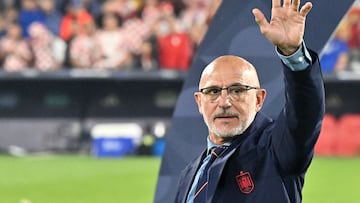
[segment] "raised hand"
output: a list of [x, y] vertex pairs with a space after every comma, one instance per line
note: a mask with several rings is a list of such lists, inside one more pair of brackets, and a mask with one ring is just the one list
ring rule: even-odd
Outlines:
[[272, 6], [271, 19], [269, 23], [264, 15], [260, 10], [256, 8], [252, 11], [256, 21], [260, 28], [261, 33], [272, 43], [279, 48], [281, 52], [285, 55], [290, 55], [298, 49], [302, 42], [304, 34], [306, 16], [312, 8], [312, 4], [308, 2], [299, 9], [300, 5], [300, 0], [283, 0], [283, 4], [281, 7], [281, 0], [272, 0]]

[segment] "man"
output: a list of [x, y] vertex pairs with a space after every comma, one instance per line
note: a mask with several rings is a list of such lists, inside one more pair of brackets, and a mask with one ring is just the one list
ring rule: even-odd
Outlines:
[[187, 203], [198, 202], [285, 203], [297, 203], [302, 201], [301, 191], [304, 183], [305, 173], [312, 160], [314, 147], [321, 128], [321, 122], [324, 115], [324, 88], [318, 60], [316, 53], [308, 50], [303, 42], [303, 37], [306, 17], [313, 5], [309, 2], [300, 7], [300, 0], [283, 0], [283, 6], [280, 0], [272, 0], [272, 14], [271, 21], [267, 22], [262, 12], [254, 8], [253, 13], [261, 31], [267, 39], [275, 45], [277, 52], [283, 63], [285, 90], [285, 106], [275, 121], [260, 112], [267, 92], [261, 88], [255, 68], [246, 60], [237, 56], [221, 56], [209, 64], [203, 71], [199, 84], [199, 91], [194, 94], [198, 107], [208, 128], [209, 134], [207, 139], [208, 147], [197, 159], [185, 168], [181, 175], [175, 202]]

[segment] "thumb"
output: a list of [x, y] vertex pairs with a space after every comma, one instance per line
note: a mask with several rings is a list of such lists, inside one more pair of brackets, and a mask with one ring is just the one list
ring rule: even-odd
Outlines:
[[260, 29], [261, 30], [262, 30], [269, 24], [264, 15], [259, 9], [256, 8], [252, 10], [252, 12], [255, 18], [256, 23], [259, 25]]

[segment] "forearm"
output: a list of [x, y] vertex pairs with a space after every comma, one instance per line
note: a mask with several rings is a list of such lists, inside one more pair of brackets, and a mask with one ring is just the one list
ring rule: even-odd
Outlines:
[[325, 112], [325, 103], [324, 86], [319, 64], [318, 59], [316, 53], [310, 51], [312, 59], [312, 64], [304, 70], [300, 71], [292, 71], [287, 68], [284, 68], [285, 96], [286, 104], [285, 106], [286, 112], [285, 116], [288, 118], [293, 118], [297, 121], [288, 123], [289, 129], [295, 133], [299, 131], [305, 133], [306, 131], [310, 131], [306, 133], [312, 133], [319, 120], [321, 120]]
[[285, 106], [277, 120], [275, 125], [277, 130], [272, 136], [274, 145], [274, 151], [281, 167], [284, 172], [293, 173], [303, 172], [306, 169], [312, 158], [313, 148], [320, 132], [322, 119], [324, 115], [325, 109], [324, 87], [319, 64], [316, 54], [310, 51], [312, 58], [312, 63], [305, 69], [301, 71], [293, 71], [284, 65], [285, 100]]

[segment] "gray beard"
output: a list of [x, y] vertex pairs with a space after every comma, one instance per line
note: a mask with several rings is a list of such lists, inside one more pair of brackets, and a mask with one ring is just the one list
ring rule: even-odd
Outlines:
[[232, 138], [243, 133], [246, 129], [242, 128], [243, 127], [238, 127], [234, 129], [229, 132], [225, 133], [221, 132], [216, 129], [213, 128], [209, 126], [209, 128], [212, 133], [218, 137], [223, 138]]
[[222, 132], [214, 127], [214, 126], [209, 124], [205, 118], [204, 117], [204, 122], [205, 122], [210, 132], [214, 134], [216, 136], [222, 138], [232, 138], [236, 136], [236, 135], [240, 135], [250, 126], [253, 121], [255, 117], [255, 116], [250, 120], [249, 120], [247, 124], [238, 126], [230, 131], [226, 132], [227, 133]]

